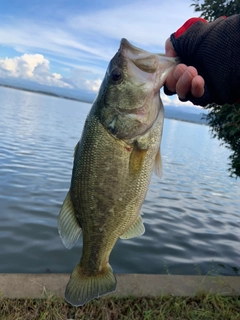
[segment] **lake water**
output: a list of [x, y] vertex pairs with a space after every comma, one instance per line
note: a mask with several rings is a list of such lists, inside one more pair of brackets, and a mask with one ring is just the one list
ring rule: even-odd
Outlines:
[[[115, 273], [192, 274], [210, 274], [240, 275], [240, 181], [228, 177], [227, 166], [229, 151], [220, 144], [218, 140], [211, 139], [207, 126], [165, 119], [162, 147], [163, 169], [163, 178], [159, 179], [153, 174], [150, 187], [142, 209], [146, 230], [145, 235], [129, 240], [119, 240], [113, 250], [110, 261]], [[65, 249], [58, 235], [57, 220], [59, 210], [69, 188], [70, 183], [74, 148], [80, 137], [86, 116], [90, 108], [89, 104], [0, 87], [0, 222], [0, 272], [9, 273], [70, 273], [81, 256], [81, 239], [72, 250]]]

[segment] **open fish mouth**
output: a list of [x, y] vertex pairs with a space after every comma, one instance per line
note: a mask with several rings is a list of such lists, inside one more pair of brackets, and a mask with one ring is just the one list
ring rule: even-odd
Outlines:
[[136, 67], [143, 71], [151, 74], [152, 73], [156, 72], [158, 65], [159, 61], [158, 61], [162, 55], [160, 54], [153, 54], [147, 51], [141, 49], [131, 44], [127, 39], [123, 38], [121, 41], [120, 46], [120, 51], [126, 56], [134, 63]]
[[141, 70], [144, 75], [145, 79], [154, 83], [154, 87], [156, 91], [160, 89], [163, 84], [166, 77], [168, 73], [173, 67], [175, 65], [180, 62], [178, 57], [174, 58], [167, 57], [163, 54], [157, 53], [151, 53], [135, 46], [130, 43], [127, 39], [123, 38], [120, 44], [120, 51], [127, 60], [132, 62], [139, 71], [138, 73], [136, 69], [134, 69], [136, 73], [139, 77]]

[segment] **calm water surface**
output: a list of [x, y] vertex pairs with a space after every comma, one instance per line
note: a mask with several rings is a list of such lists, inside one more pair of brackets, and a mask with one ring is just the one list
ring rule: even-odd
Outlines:
[[[119, 240], [114, 248], [110, 258], [110, 263], [116, 273], [196, 274], [217, 273], [228, 275], [240, 275], [240, 182], [229, 178], [227, 170], [229, 151], [221, 146], [217, 140], [211, 139], [207, 126], [165, 119], [162, 147], [163, 167], [164, 178], [160, 179], [153, 175], [150, 187], [143, 208], [146, 231], [143, 236], [129, 240]], [[0, 88], [1, 103], [0, 110], [0, 272], [35, 273], [43, 273], [47, 272], [60, 273], [71, 272], [81, 255], [81, 239], [72, 250], [65, 249], [58, 235], [57, 220], [59, 210], [69, 188], [70, 183], [74, 148], [79, 139], [90, 105], [78, 102], [5, 88]]]

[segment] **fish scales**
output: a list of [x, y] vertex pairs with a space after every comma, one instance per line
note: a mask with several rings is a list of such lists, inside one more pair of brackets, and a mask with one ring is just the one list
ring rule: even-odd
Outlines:
[[81, 259], [73, 271], [65, 291], [65, 297], [68, 302], [76, 306], [82, 305], [92, 299], [114, 291], [116, 287], [116, 280], [109, 263], [109, 256], [118, 238], [127, 239], [143, 234], [145, 230], [141, 216], [141, 207], [146, 195], [153, 169], [157, 175], [160, 175], [161, 168], [160, 145], [162, 133], [164, 113], [159, 93], [161, 87], [167, 74], [176, 64], [176, 60], [152, 54], [131, 45], [127, 40], [123, 39], [119, 50], [113, 58], [110, 63], [97, 97], [86, 120], [81, 139], [75, 149], [71, 183], [69, 191], [65, 199], [59, 215], [59, 232], [65, 246], [71, 248], [82, 232], [83, 238], [83, 246]]
[[[97, 119], [93, 118], [92, 120], [88, 120], [87, 134], [82, 136], [82, 147], [78, 147], [76, 158], [77, 166], [75, 170], [71, 186], [73, 197], [73, 202], [76, 216], [81, 223], [84, 235], [92, 237], [93, 233], [92, 221], [94, 221], [94, 231], [97, 235], [99, 241], [105, 241], [102, 247], [104, 251], [109, 247], [108, 242], [111, 250], [119, 236], [124, 233], [125, 229], [134, 219], [138, 213], [142, 204], [142, 200], [145, 196], [151, 175], [151, 171], [153, 163], [152, 158], [156, 154], [158, 146], [151, 144], [141, 167], [141, 171], [137, 171], [129, 175], [131, 171], [129, 167], [131, 155], [135, 148], [121, 140], [117, 140], [110, 135]], [[161, 123], [153, 129], [152, 138], [158, 137], [161, 129]], [[88, 246], [84, 247], [83, 256], [85, 255], [85, 248], [88, 252]], [[90, 238], [88, 242], [91, 246], [92, 242]], [[109, 161], [109, 159], [115, 159], [118, 161]], [[92, 232], [87, 232], [89, 227]], [[126, 211], [128, 211], [128, 215], [126, 217]], [[103, 237], [107, 238], [100, 240]]]

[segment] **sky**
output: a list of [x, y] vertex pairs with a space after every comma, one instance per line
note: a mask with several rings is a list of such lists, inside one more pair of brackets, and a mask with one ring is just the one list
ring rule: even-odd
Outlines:
[[[175, 31], [189, 18], [200, 15], [195, 13], [190, 0], [150, 0], [146, 1], [128, 0], [115, 1], [111, 0], [0, 0], [0, 84], [19, 84], [26, 87], [39, 88], [48, 87], [50, 91], [56, 88], [67, 95], [73, 93], [81, 95], [85, 93], [94, 96], [96, 95], [110, 60], [118, 49], [121, 38], [126, 38], [133, 44], [145, 50], [155, 53], [164, 53], [164, 45], [167, 38]], [[175, 96], [171, 98], [161, 94], [164, 103], [178, 106], [182, 104]], [[188, 101], [184, 106], [193, 106]]]

